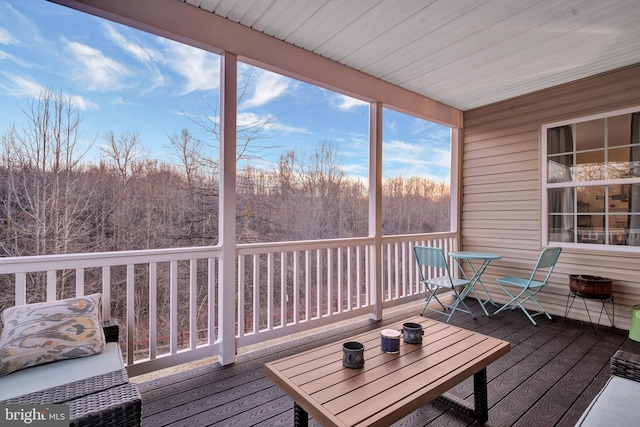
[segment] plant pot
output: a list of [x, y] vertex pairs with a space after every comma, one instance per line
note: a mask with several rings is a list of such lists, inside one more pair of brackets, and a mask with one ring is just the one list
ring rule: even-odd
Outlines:
[[613, 287], [613, 283], [612, 279], [596, 276], [575, 274], [577, 275], [570, 275], [570, 291], [581, 295], [590, 296], [607, 296], [612, 294]]

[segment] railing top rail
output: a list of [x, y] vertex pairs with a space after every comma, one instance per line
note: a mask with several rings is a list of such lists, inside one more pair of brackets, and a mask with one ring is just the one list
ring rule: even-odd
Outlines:
[[382, 236], [382, 243], [393, 242], [410, 242], [414, 241], [427, 240], [448, 239], [455, 236], [457, 232], [441, 232], [439, 233], [421, 233], [417, 234], [397, 235], [390, 235]]
[[38, 271], [44, 271], [68, 269], [112, 266], [119, 265], [146, 264], [152, 262], [166, 262], [176, 260], [217, 257], [222, 249], [218, 246], [208, 246], [206, 247], [176, 248], [111, 252], [99, 252], [91, 253], [47, 255], [16, 257], [6, 257], [0, 258], [0, 274], [24, 273]]
[[237, 251], [238, 255], [249, 255], [257, 253], [304, 250], [332, 248], [369, 245], [373, 242], [373, 238], [367, 237], [361, 237], [357, 238], [326, 239], [320, 240], [295, 241], [275, 242], [263, 243], [241, 244], [237, 246]]
[[[205, 246], [203, 247], [177, 248], [108, 252], [10, 257], [0, 257], [0, 274], [7, 274], [79, 268], [83, 268], [138, 264], [153, 262], [165, 262], [186, 259], [217, 257], [221, 250], [220, 246]], [[271, 252], [321, 249], [370, 245], [374, 239], [370, 237], [277, 242], [242, 244], [237, 246], [237, 255], [248, 255]], [[406, 235], [382, 236], [382, 243], [395, 242], [408, 242], [420, 240], [448, 239], [456, 232], [444, 232], [442, 233], [425, 233]]]

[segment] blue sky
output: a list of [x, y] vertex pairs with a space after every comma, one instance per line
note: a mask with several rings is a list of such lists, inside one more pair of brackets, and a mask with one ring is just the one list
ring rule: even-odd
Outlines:
[[[70, 97], [82, 116], [81, 135], [83, 143], [93, 147], [85, 159], [95, 162], [100, 156], [105, 132], [110, 131], [117, 135], [137, 134], [144, 156], [171, 161], [170, 138], [186, 128], [199, 138], [212, 140], [190, 117], [207, 111], [206, 121], [216, 122], [219, 98], [219, 59], [216, 55], [142, 32], [41, 0], [0, 0], [0, 131], [3, 135], [14, 123], [20, 129], [25, 123], [24, 109], [28, 111], [31, 101], [47, 89]], [[330, 143], [338, 151], [338, 161], [349, 176], [365, 177], [367, 172], [368, 105], [357, 100], [292, 79], [241, 64], [239, 68], [239, 87], [249, 82], [238, 108], [238, 124], [249, 123], [256, 120], [268, 120], [269, 124], [251, 145], [262, 148], [252, 162], [268, 166], [283, 153], [293, 148], [302, 156], [310, 155], [324, 143]], [[450, 148], [448, 128], [385, 109], [383, 132], [383, 176], [423, 176], [438, 182], [449, 181]], [[218, 156], [212, 147], [212, 156]]]

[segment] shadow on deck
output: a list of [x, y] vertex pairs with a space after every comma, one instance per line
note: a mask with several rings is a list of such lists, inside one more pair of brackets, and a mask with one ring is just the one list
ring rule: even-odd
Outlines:
[[[532, 325], [520, 311], [508, 311], [491, 318], [481, 315], [474, 320], [466, 314], [456, 313], [452, 319], [451, 324], [511, 342], [511, 351], [487, 368], [489, 403], [489, 426], [573, 426], [587, 406], [609, 377], [609, 359], [619, 348], [640, 353], [640, 343], [627, 339], [627, 331], [600, 326], [595, 334], [589, 324], [572, 320], [536, 318], [539, 326]], [[263, 363], [389, 324], [420, 313], [420, 304], [386, 314], [383, 322], [372, 322], [366, 319], [339, 328], [241, 355], [235, 364], [228, 366], [212, 363], [139, 384], [143, 402], [143, 426], [253, 426], [293, 426], [293, 402], [263, 374]], [[431, 402], [399, 421], [393, 426], [473, 426], [475, 421], [437, 402]], [[454, 394], [466, 399], [472, 396], [472, 382], [470, 378], [450, 391]], [[482, 313], [474, 299], [469, 304], [475, 313]], [[443, 317], [435, 314], [428, 316], [441, 321]], [[310, 419], [309, 426], [318, 425]]]

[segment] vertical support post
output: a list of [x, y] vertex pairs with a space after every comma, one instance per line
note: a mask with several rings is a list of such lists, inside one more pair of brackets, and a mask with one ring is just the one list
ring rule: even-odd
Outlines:
[[373, 102], [370, 104], [369, 169], [369, 237], [373, 237], [374, 241], [370, 248], [369, 259], [369, 272], [370, 300], [373, 310], [370, 314], [370, 318], [374, 320], [381, 320], [383, 308], [382, 271], [382, 214], [381, 209], [382, 199], [382, 102]]
[[225, 51], [221, 56], [221, 77], [220, 160], [219, 231], [221, 249], [218, 290], [218, 319], [220, 348], [219, 359], [220, 363], [224, 365], [234, 363], [236, 355], [235, 329], [236, 309], [235, 303], [236, 285], [236, 244], [235, 240], [236, 216], [236, 114], [237, 82], [237, 55]]
[[450, 229], [456, 233], [455, 246], [449, 249], [454, 251], [461, 250], [459, 230], [461, 230], [460, 223], [461, 219], [459, 215], [461, 211], [461, 198], [460, 191], [462, 156], [463, 139], [462, 138], [463, 132], [461, 128], [452, 128], [450, 138], [451, 152], [451, 156], [450, 209]]

